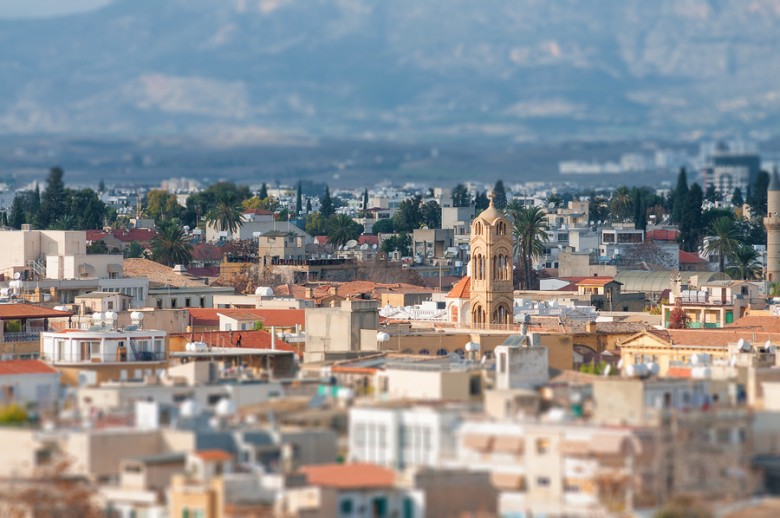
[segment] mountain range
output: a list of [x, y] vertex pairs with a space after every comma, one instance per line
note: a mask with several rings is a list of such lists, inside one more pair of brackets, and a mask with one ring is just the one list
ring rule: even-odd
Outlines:
[[0, 20], [0, 134], [159, 136], [182, 134], [206, 137], [216, 144], [273, 143], [311, 137], [400, 139], [494, 138], [522, 142], [540, 139], [674, 137], [749, 131], [772, 132], [780, 121], [780, 64], [777, 33], [780, 26], [780, 0], [598, 0], [117, 0], [93, 12], [42, 19]]

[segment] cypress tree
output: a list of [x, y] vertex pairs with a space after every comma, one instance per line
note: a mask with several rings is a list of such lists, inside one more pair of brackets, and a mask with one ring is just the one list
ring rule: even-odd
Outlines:
[[306, 207], [306, 213], [308, 214], [312, 212], [312, 208], [311, 199], [309, 198], [307, 198]]
[[694, 183], [691, 187], [687, 195], [680, 226], [681, 238], [684, 250], [689, 251], [695, 251], [698, 247], [700, 237], [703, 232], [702, 215], [702, 204], [704, 200], [704, 195], [702, 190], [698, 183]]
[[741, 189], [737, 186], [734, 190], [731, 202], [735, 207], [741, 207], [744, 203], [744, 201]]
[[297, 188], [296, 201], [296, 213], [300, 213], [303, 209], [302, 202], [302, 182], [300, 181], [299, 180]]
[[267, 187], [266, 183], [264, 181], [261, 186], [260, 190], [258, 194], [258, 198], [261, 200], [268, 198], [268, 194]]
[[335, 211], [329, 189], [327, 185], [325, 187], [325, 192], [321, 202], [320, 213], [324, 218], [328, 218], [335, 213]]
[[671, 221], [677, 224], [681, 224], [685, 209], [688, 192], [687, 176], [685, 168], [681, 168], [678, 177], [677, 185], [673, 193]]
[[64, 214], [66, 198], [65, 188], [63, 179], [64, 173], [60, 167], [55, 167], [50, 170], [47, 180], [47, 187], [41, 197], [41, 206], [38, 215], [38, 225], [42, 228], [46, 228], [53, 223]]
[[505, 188], [502, 180], [499, 179], [495, 184], [493, 191], [494, 195], [494, 206], [499, 210], [503, 210], [507, 205], [507, 200]]

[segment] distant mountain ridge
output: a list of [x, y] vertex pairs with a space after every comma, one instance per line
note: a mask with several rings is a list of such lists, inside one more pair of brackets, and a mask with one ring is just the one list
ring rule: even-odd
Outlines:
[[780, 118], [780, 63], [776, 33], [780, 19], [780, 0], [655, 0], [605, 0], [597, 3], [578, 0], [391, 0], [119, 0], [95, 12], [50, 19], [0, 21], [0, 134], [166, 135], [180, 133], [209, 136], [227, 143], [282, 140], [287, 135], [394, 138], [496, 136], [518, 140], [586, 135], [605, 138], [774, 129]]

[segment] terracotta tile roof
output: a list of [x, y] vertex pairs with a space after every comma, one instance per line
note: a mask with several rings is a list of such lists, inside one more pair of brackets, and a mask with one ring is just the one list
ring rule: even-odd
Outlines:
[[374, 235], [360, 235], [357, 240], [358, 244], [360, 245], [365, 244], [374, 245], [378, 245], [379, 241], [378, 236]]
[[220, 275], [220, 267], [216, 266], [217, 267], [192, 267], [188, 268], [188, 273], [196, 277], [211, 277], [217, 279]]
[[233, 455], [226, 451], [217, 449], [211, 450], [204, 450], [196, 451], [194, 454], [203, 460], [209, 462], [219, 462], [233, 460]]
[[575, 284], [578, 286], [602, 286], [614, 281], [614, 278], [604, 277], [593, 277], [591, 278], [585, 278]]
[[222, 248], [210, 243], [199, 243], [194, 245], [192, 251], [192, 261], [221, 261], [223, 254]]
[[328, 244], [328, 237], [324, 235], [320, 235], [322, 236], [315, 236], [314, 239], [315, 244], [321, 245], [325, 245]]
[[86, 241], [91, 242], [98, 241], [108, 236], [108, 233], [101, 230], [86, 230]]
[[172, 287], [187, 287], [204, 286], [205, 282], [188, 274], [180, 275], [174, 272], [172, 268], [150, 260], [142, 258], [130, 258], [124, 260], [124, 264], [123, 268], [125, 277], [143, 277], [148, 278], [150, 285], [156, 287], [168, 285]]
[[737, 343], [741, 338], [756, 344], [762, 344], [771, 338], [772, 334], [765, 332], [757, 332], [743, 328], [741, 329], [718, 328], [716, 329], [666, 329], [662, 330], [654, 329], [649, 329], [648, 332], [674, 345], [687, 346], [696, 346], [725, 347], [730, 343]]
[[[241, 335], [241, 347], [249, 349], [271, 349], [272, 338], [270, 332], [263, 330], [254, 331], [254, 330], [234, 331], [212, 331], [188, 333], [178, 333], [170, 335], [175, 336], [183, 337], [189, 340], [190, 336], [193, 336], [195, 340], [202, 341], [212, 347], [234, 347], [239, 334]], [[276, 339], [276, 349], [283, 351], [298, 352], [298, 349], [288, 344], [278, 337]]]
[[25, 318], [35, 319], [40, 318], [48, 318], [67, 317], [73, 315], [69, 312], [61, 311], [31, 304], [21, 303], [2, 303], [0, 306], [0, 320], [9, 320]]
[[271, 326], [286, 327], [293, 327], [298, 323], [302, 328], [305, 323], [305, 310], [301, 309], [230, 309], [208, 308], [188, 308], [194, 326], [208, 327], [210, 326], [219, 327], [219, 313], [235, 319], [235, 315], [242, 314], [248, 314], [253, 316], [257, 320], [263, 321], [264, 327], [269, 329]]
[[726, 326], [725, 329], [745, 329], [758, 330], [769, 333], [776, 333], [780, 334], [780, 317], [776, 316], [745, 316]]
[[112, 232], [113, 236], [120, 241], [130, 243], [128, 242], [136, 241], [140, 243], [148, 243], [156, 236], [156, 232], [150, 229], [138, 228], [131, 229], [119, 229]]
[[56, 374], [58, 371], [42, 361], [38, 360], [8, 360], [4, 361], [0, 361], [0, 376], [34, 374]]
[[466, 275], [459, 281], [454, 285], [451, 291], [447, 294], [446, 298], [459, 299], [470, 299], [470, 276]]
[[679, 264], [697, 264], [706, 263], [707, 261], [698, 256], [698, 254], [691, 252], [687, 252], [683, 250], [679, 250]]
[[392, 487], [395, 482], [395, 474], [393, 470], [372, 464], [364, 463], [356, 463], [354, 464], [331, 464], [303, 466], [299, 471], [307, 476], [309, 485], [341, 489], [356, 489], [385, 488]]

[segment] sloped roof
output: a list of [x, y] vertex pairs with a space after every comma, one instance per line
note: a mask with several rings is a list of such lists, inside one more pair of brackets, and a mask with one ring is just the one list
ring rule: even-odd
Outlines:
[[157, 235], [153, 230], [141, 228], [134, 228], [132, 229], [119, 229], [112, 232], [113, 236], [120, 241], [124, 242], [128, 242], [136, 241], [140, 243], [148, 243]]
[[3, 361], [0, 361], [0, 376], [35, 374], [56, 374], [58, 371], [43, 361], [37, 360], [7, 360]]
[[458, 299], [470, 299], [470, 276], [465, 276], [453, 286], [452, 290], [447, 294], [447, 298]]
[[646, 241], [676, 241], [680, 234], [680, 230], [664, 229], [655, 229], [651, 230], [648, 230], [645, 237]]
[[159, 287], [167, 285], [173, 287], [189, 287], [204, 286], [205, 282], [186, 273], [182, 275], [175, 273], [171, 267], [143, 258], [130, 258], [124, 260], [123, 270], [125, 277], [143, 277], [148, 278], [151, 286]]
[[707, 261], [698, 256], [698, 254], [681, 250], [679, 250], [679, 264], [697, 264], [706, 263]]
[[31, 304], [21, 303], [2, 303], [0, 306], [0, 320], [10, 320], [26, 318], [32, 319], [43, 318], [48, 318], [67, 317], [73, 314], [69, 312], [56, 310]]
[[716, 328], [718, 329], [663, 329], [665, 330], [651, 329], [647, 332], [657, 337], [674, 345], [685, 346], [696, 346], [725, 347], [731, 343], [735, 343], [742, 339], [749, 341], [755, 344], [761, 344], [770, 339], [771, 339], [771, 333], [763, 332], [756, 332], [752, 330], [744, 329]]
[[576, 283], [577, 286], [603, 286], [609, 283], [613, 282], [617, 282], [613, 278], [605, 277], [594, 277], [590, 278], [585, 278]]
[[219, 313], [232, 318], [236, 318], [243, 315], [245, 319], [253, 318], [263, 322], [264, 327], [268, 328], [272, 326], [285, 327], [292, 327], [298, 324], [302, 327], [305, 323], [305, 310], [301, 309], [238, 309], [202, 308], [188, 308], [194, 326], [219, 326]]
[[210, 450], [204, 450], [196, 451], [194, 454], [203, 460], [209, 462], [217, 462], [228, 461], [233, 459], [233, 455], [227, 451], [216, 449]]
[[745, 316], [727, 325], [724, 329], [731, 329], [735, 330], [742, 329], [759, 330], [763, 332], [780, 334], [780, 317], [776, 316]]
[[192, 261], [217, 261], [222, 259], [223, 252], [222, 248], [210, 243], [198, 243], [192, 247]]
[[352, 464], [329, 464], [304, 466], [300, 468], [300, 472], [306, 475], [309, 485], [342, 489], [352, 489], [385, 488], [393, 486], [395, 482], [395, 471], [374, 464], [362, 463]]

